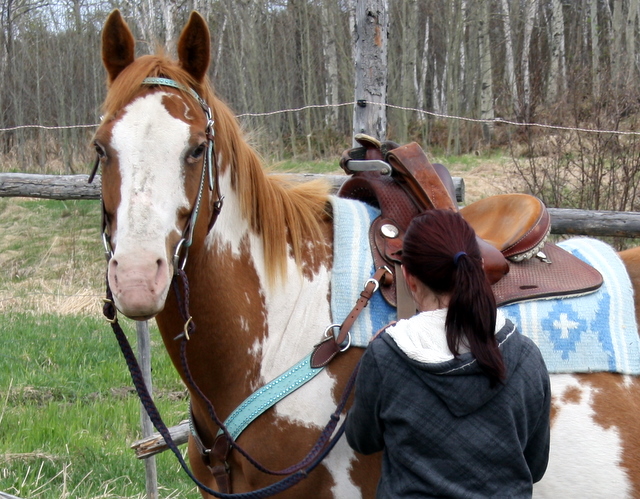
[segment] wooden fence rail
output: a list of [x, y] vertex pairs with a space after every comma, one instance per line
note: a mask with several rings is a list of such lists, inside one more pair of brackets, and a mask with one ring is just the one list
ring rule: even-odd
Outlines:
[[[47, 175], [8, 173], [0, 173], [0, 197], [28, 197], [65, 200], [72, 199], [99, 199], [101, 180], [98, 175], [92, 184], [87, 183], [88, 175]], [[598, 237], [612, 236], [627, 237], [640, 237], [640, 212], [596, 211], [549, 208], [551, 219], [551, 233], [556, 234], [587, 235]], [[301, 181], [317, 178], [322, 178], [329, 182], [335, 192], [347, 177], [343, 175], [288, 174], [292, 179]], [[464, 180], [455, 176], [454, 181], [458, 202], [463, 204], [465, 195]]]

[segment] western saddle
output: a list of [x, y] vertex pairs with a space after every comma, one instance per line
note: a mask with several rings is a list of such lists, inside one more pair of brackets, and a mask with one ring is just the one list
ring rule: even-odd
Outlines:
[[458, 209], [453, 181], [446, 167], [440, 164], [432, 164], [416, 142], [401, 146], [393, 142], [381, 142], [366, 135], [358, 135], [354, 138], [361, 146], [343, 152], [340, 164], [349, 177], [339, 190], [338, 196], [362, 201], [380, 209], [380, 216], [374, 220], [368, 233], [375, 267], [387, 266], [394, 276], [381, 282], [381, 291], [386, 301], [398, 309], [398, 318], [405, 318], [415, 314], [415, 307], [404, 282], [400, 268], [400, 252], [405, 231], [413, 217], [428, 209], [446, 209], [459, 212], [475, 230], [484, 260], [485, 271], [494, 291], [498, 305], [537, 298], [586, 293], [598, 289], [602, 283], [602, 277], [598, 271], [557, 246], [546, 241], [550, 228], [550, 216], [544, 204], [536, 197], [525, 194], [508, 194], [492, 196]]

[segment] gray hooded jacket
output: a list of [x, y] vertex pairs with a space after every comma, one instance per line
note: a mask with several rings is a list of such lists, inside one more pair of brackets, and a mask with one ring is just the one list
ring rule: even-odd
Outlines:
[[[404, 335], [402, 330], [382, 333], [365, 351], [357, 381], [355, 400], [347, 418], [346, 433], [349, 444], [357, 452], [368, 454], [384, 450], [382, 474], [377, 491], [377, 498], [529, 498], [532, 494], [532, 484], [542, 478], [547, 466], [549, 449], [550, 384], [548, 374], [539, 350], [532, 341], [520, 334], [512, 323], [502, 318], [496, 335], [507, 370], [506, 381], [492, 388], [470, 352], [455, 358], [448, 351], [450, 360], [441, 361], [442, 351], [432, 344], [407, 347], [399, 338]], [[435, 349], [436, 361], [430, 362], [429, 357]]]

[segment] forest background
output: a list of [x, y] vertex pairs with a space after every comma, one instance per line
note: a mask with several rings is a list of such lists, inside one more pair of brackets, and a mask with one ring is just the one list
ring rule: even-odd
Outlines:
[[[638, 210], [636, 191], [640, 178], [640, 144], [636, 133], [640, 101], [638, 79], [640, 55], [639, 0], [375, 0], [389, 10], [388, 42], [387, 137], [400, 143], [416, 140], [429, 150], [446, 154], [481, 153], [498, 148], [513, 156], [513, 169], [523, 177], [526, 190], [543, 198], [548, 205], [592, 209]], [[179, 31], [193, 8], [207, 18], [212, 34], [212, 63], [210, 74], [218, 94], [235, 110], [259, 151], [269, 160], [335, 158], [351, 143], [354, 97], [354, 0], [147, 0], [139, 2], [94, 0], [1, 0], [0, 21], [0, 159], [3, 171], [30, 171], [44, 173], [87, 173], [93, 156], [89, 145], [105, 92], [105, 74], [100, 61], [100, 31], [109, 11], [119, 7], [135, 32], [140, 54], [162, 47], [171, 54]], [[521, 126], [508, 123], [542, 124], [546, 126]]]

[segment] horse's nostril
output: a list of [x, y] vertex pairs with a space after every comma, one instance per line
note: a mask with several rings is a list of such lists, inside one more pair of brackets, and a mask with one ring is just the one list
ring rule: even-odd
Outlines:
[[108, 268], [109, 279], [113, 279], [113, 284], [117, 284], [118, 280], [117, 271], [118, 263], [117, 259], [112, 257], [109, 261]]
[[156, 274], [156, 283], [162, 283], [164, 282], [166, 278], [165, 274], [167, 267], [167, 263], [165, 259], [160, 258], [156, 260], [156, 267], [157, 265]]

